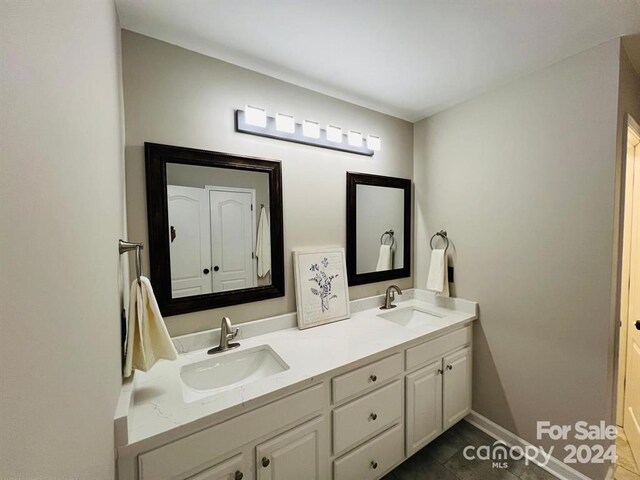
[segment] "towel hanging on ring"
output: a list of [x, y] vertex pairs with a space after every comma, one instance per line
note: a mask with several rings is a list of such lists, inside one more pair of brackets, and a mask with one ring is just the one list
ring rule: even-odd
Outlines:
[[271, 246], [270, 225], [265, 207], [262, 205], [259, 220], [256, 246], [257, 268], [257, 273], [258, 277], [263, 277], [267, 275], [271, 268]]

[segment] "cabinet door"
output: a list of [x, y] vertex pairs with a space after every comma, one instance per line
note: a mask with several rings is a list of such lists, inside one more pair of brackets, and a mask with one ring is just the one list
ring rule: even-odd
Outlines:
[[235, 456], [213, 466], [193, 476], [188, 478], [188, 480], [251, 480], [251, 469], [249, 464], [244, 459], [242, 453]]
[[406, 442], [407, 456], [411, 455], [428, 443], [442, 432], [442, 364], [439, 360], [413, 373], [406, 376]]
[[444, 428], [447, 429], [463, 418], [471, 411], [472, 389], [472, 361], [470, 348], [466, 348], [458, 352], [445, 356], [443, 360], [444, 372], [444, 393], [443, 397], [444, 413]]
[[328, 462], [327, 433], [326, 420], [324, 416], [320, 416], [293, 429], [279, 435], [261, 444], [256, 447], [256, 456], [257, 480], [322, 480], [327, 477], [326, 472]]

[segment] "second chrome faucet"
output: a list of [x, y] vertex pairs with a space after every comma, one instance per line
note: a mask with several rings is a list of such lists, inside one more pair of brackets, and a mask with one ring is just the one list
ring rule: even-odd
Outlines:
[[221, 322], [220, 335], [220, 342], [218, 346], [208, 350], [207, 354], [212, 354], [226, 351], [227, 350], [241, 346], [239, 342], [230, 342], [237, 336], [239, 332], [239, 328], [232, 328], [231, 322], [228, 317], [223, 317]]
[[397, 306], [392, 304], [395, 299], [395, 295], [394, 291], [401, 295], [402, 295], [401, 289], [396, 285], [390, 285], [386, 290], [384, 305], [379, 308], [384, 310], [391, 309]]

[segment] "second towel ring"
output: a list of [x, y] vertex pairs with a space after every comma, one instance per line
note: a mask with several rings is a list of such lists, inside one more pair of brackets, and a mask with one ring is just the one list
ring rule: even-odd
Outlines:
[[394, 230], [391, 229], [391, 230], [386, 231], [381, 235], [380, 240], [381, 245], [386, 245], [384, 242], [384, 238], [387, 234], [391, 239], [391, 243], [390, 247], [393, 247], [395, 243]]
[[449, 245], [449, 241], [446, 230], [441, 230], [433, 235], [430, 240], [430, 246], [432, 250], [434, 249], [433, 242], [433, 241], [436, 237], [440, 237], [441, 238], [446, 242], [445, 251], [445, 253], [448, 249]]

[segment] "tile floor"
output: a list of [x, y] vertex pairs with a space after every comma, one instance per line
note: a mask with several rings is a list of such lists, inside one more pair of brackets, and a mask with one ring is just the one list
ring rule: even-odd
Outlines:
[[[496, 440], [465, 421], [462, 421], [453, 427], [384, 477], [383, 480], [541, 480], [555, 480], [556, 477], [534, 464], [527, 464], [523, 461], [509, 461], [507, 468], [503, 469], [492, 468], [491, 460], [467, 460], [463, 455], [463, 449], [468, 445], [492, 445]], [[617, 441], [618, 465], [615, 476], [615, 480], [640, 480], [640, 476], [631, 458], [631, 452], [622, 432]]]

